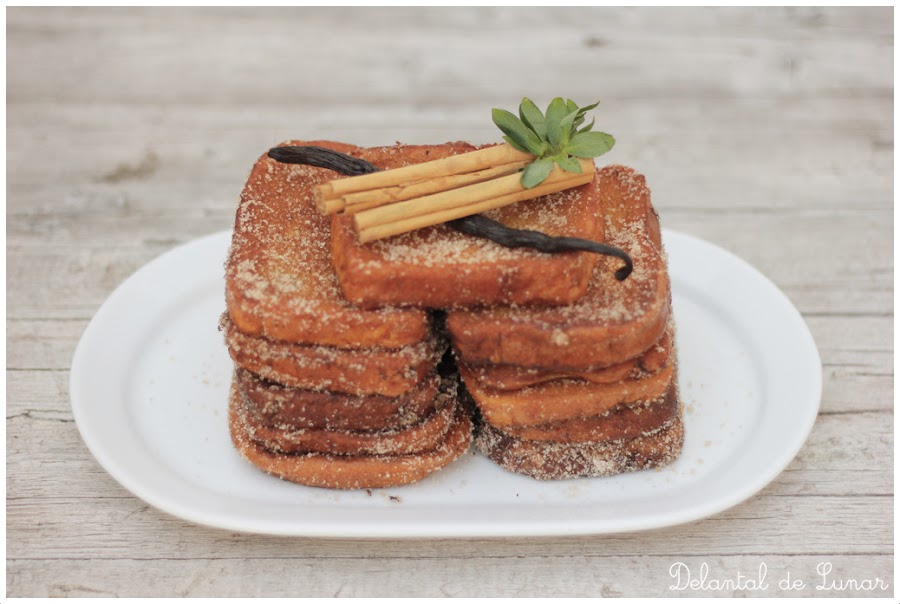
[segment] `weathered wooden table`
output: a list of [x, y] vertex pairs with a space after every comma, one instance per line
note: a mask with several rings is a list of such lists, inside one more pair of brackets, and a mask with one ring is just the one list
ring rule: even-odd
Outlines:
[[[9, 596], [190, 595], [729, 595], [824, 594], [889, 595], [893, 592], [893, 508], [892, 9], [773, 9], [710, 10], [468, 9], [223, 10], [17, 9], [8, 10], [7, 253], [7, 589]], [[633, 165], [647, 175], [664, 225], [710, 240], [747, 259], [783, 289], [802, 312], [816, 339], [825, 367], [821, 414], [805, 447], [781, 477], [746, 503], [701, 522], [647, 533], [569, 538], [365, 542], [263, 537], [204, 528], [175, 519], [134, 498], [100, 468], [81, 441], [68, 403], [68, 372], [75, 344], [98, 306], [127, 275], [173, 245], [230, 227], [236, 198], [250, 165], [262, 150], [288, 137], [339, 139], [362, 144], [497, 139], [488, 109], [515, 106], [524, 94], [542, 102], [561, 94], [585, 103], [601, 98], [597, 123], [619, 140], [608, 160]], [[766, 563], [768, 590], [714, 588], [673, 592], [669, 568], [679, 561], [718, 580], [751, 577]], [[856, 580], [822, 592], [816, 567], [831, 562], [831, 579]], [[789, 573], [807, 586], [791, 593], [779, 581]], [[877, 578], [891, 587], [870, 592], [862, 581]]]

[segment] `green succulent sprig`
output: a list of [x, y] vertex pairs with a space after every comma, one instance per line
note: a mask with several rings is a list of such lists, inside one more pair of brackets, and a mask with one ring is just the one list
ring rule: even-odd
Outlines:
[[518, 150], [535, 155], [536, 159], [524, 169], [521, 179], [522, 187], [531, 188], [543, 182], [550, 174], [555, 164], [564, 170], [574, 173], [583, 172], [577, 158], [593, 158], [604, 154], [614, 146], [615, 140], [611, 135], [601, 132], [590, 132], [594, 124], [594, 119], [586, 126], [581, 127], [585, 120], [585, 114], [597, 106], [599, 102], [580, 108], [571, 100], [564, 100], [558, 97], [551, 102], [544, 114], [529, 98], [524, 98], [520, 104], [518, 117], [508, 111], [496, 108], [492, 109], [492, 119], [504, 134], [503, 139]]

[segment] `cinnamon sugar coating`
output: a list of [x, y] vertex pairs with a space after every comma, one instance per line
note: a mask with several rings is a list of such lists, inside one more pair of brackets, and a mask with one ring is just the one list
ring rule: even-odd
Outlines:
[[265, 426], [282, 429], [374, 431], [403, 428], [422, 421], [434, 408], [440, 382], [436, 374], [429, 375], [407, 392], [395, 397], [373, 394], [358, 395], [287, 387], [258, 377], [247, 371], [238, 369], [235, 374], [242, 395], [247, 403]]
[[376, 431], [323, 430], [286, 427], [274, 427], [266, 424], [256, 412], [255, 408], [244, 398], [236, 410], [249, 437], [257, 444], [274, 453], [320, 453], [334, 455], [406, 455], [432, 451], [441, 445], [453, 421], [456, 409], [456, 397], [448, 385], [435, 398], [432, 411], [419, 422], [411, 425]]
[[568, 306], [556, 307], [495, 306], [483, 309], [449, 311], [447, 319], [447, 327], [458, 356], [471, 365], [489, 364], [514, 365], [564, 371], [586, 371], [615, 364], [637, 356], [654, 344], [665, 330], [669, 315], [669, 281], [660, 236], [658, 220], [650, 202], [650, 195], [643, 177], [630, 168], [619, 166], [607, 166], [599, 171], [600, 200], [607, 233], [606, 242], [628, 251], [634, 262], [634, 272], [621, 283], [614, 276], [619, 260], [603, 256], [599, 261], [586, 295]]
[[634, 404], [622, 403], [599, 415], [553, 422], [531, 426], [511, 426], [498, 429], [512, 436], [526, 440], [576, 443], [587, 442], [605, 442], [637, 437], [644, 433], [652, 432], [671, 420], [679, 413], [677, 387], [674, 380], [666, 392], [656, 400]]
[[269, 380], [291, 387], [355, 394], [379, 394], [387, 396], [399, 396], [415, 387], [425, 376], [432, 372], [446, 349], [446, 343], [433, 335], [413, 345], [397, 349], [372, 348], [355, 350], [331, 347], [294, 344], [246, 334], [239, 330], [227, 315], [223, 314], [220, 323], [230, 354], [236, 365]]
[[[232, 241], [225, 267], [227, 309], [237, 328], [244, 333], [289, 342], [351, 348], [371, 347], [396, 348], [412, 345], [427, 338], [430, 327], [426, 312], [414, 309], [384, 308], [364, 310], [351, 304], [342, 296], [331, 258], [329, 219], [318, 212], [311, 195], [312, 187], [335, 177], [335, 172], [310, 166], [280, 163], [263, 155], [252, 168], [237, 208]], [[303, 142], [292, 141], [284, 144], [312, 144], [352, 153], [358, 149], [352, 146], [324, 141]]]
[[[484, 304], [568, 304], [584, 295], [598, 259], [596, 254], [581, 252], [548, 254], [525, 248], [510, 249], [488, 240], [466, 236], [441, 224], [366, 244], [360, 244], [353, 229], [351, 216], [333, 215], [332, 220], [332, 248], [335, 265], [346, 299], [364, 308], [397, 305], [438, 308]], [[535, 229], [551, 235], [565, 235], [602, 241], [605, 224], [596, 212], [598, 191], [596, 179], [593, 183], [487, 212], [488, 216], [514, 228]], [[382, 168], [394, 168], [475, 150], [465, 142], [431, 146], [402, 145], [355, 150], [353, 154]]]
[[239, 453], [251, 464], [265, 472], [289, 481], [309, 486], [339, 489], [356, 489], [392, 487], [416, 482], [442, 468], [465, 453], [472, 442], [472, 424], [469, 416], [458, 409], [446, 435], [441, 444], [431, 451], [408, 455], [334, 455], [315, 453], [286, 454], [273, 452], [254, 442], [248, 433], [247, 426], [238, 411], [242, 403], [237, 388], [233, 385], [229, 405], [229, 428], [233, 444]]
[[464, 366], [460, 366], [460, 374], [486, 422], [502, 428], [509, 426], [531, 426], [576, 418], [582, 418], [600, 415], [621, 404], [633, 404], [654, 401], [664, 394], [672, 382], [675, 372], [675, 357], [671, 355], [665, 366], [655, 373], [636, 380], [629, 380], [606, 384], [597, 384], [577, 379], [565, 379], [544, 383], [514, 391], [502, 391], [483, 387], [473, 375], [468, 374]]
[[623, 381], [637, 380], [657, 372], [665, 365], [674, 346], [674, 321], [670, 318], [668, 327], [657, 342], [638, 356], [621, 363], [595, 369], [582, 371], [551, 370], [534, 367], [526, 367], [511, 365], [466, 365], [467, 374], [471, 375], [484, 387], [497, 390], [511, 391], [561, 379], [577, 379], [596, 384], [611, 384]]
[[559, 442], [526, 440], [514, 437], [488, 425], [483, 426], [475, 440], [479, 451], [507, 470], [541, 480], [556, 480], [580, 477], [601, 477], [663, 466], [672, 462], [680, 455], [684, 441], [684, 428], [680, 412], [659, 428], [636, 437], [613, 441], [591, 442]]

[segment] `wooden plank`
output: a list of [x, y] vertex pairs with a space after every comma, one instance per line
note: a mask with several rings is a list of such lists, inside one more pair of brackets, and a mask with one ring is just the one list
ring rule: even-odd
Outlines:
[[793, 7], [770, 10], [742, 7], [691, 9], [604, 8], [519, 10], [515, 9], [469, 9], [461, 10], [406, 8], [394, 8], [362, 11], [343, 8], [271, 8], [264, 11], [242, 8], [213, 10], [194, 8], [166, 11], [150, 8], [109, 9], [59, 8], [50, 11], [16, 7], [10, 13], [10, 21], [29, 33], [39, 35], [59, 30], [65, 22], [86, 29], [139, 28], [136, 24], [159, 23], [181, 16], [181, 22], [168, 23], [171, 27], [189, 31], [195, 20], [212, 29], [237, 22], [241, 28], [256, 29], [301, 17], [304, 23], [296, 24], [313, 30], [339, 22], [353, 28], [398, 27], [414, 25], [421, 30], [444, 29], [464, 34], [474, 27], [491, 28], [501, 21], [505, 28], [522, 27], [526, 29], [583, 27], [594, 18], [601, 18], [611, 27], [641, 27], [647, 32], [667, 36], [679, 36], [685, 31], [708, 35], [719, 34], [753, 38], [782, 36], [791, 33], [814, 32], [819, 35], [832, 38], [870, 36], [889, 39], [893, 32], [889, 8], [864, 9], [840, 7]]
[[[15, 12], [8, 32], [10, 101], [65, 98], [75, 101], [112, 100], [168, 103], [179, 99], [201, 104], [218, 97], [252, 104], [259, 97], [299, 102], [325, 96], [334, 103], [356, 98], [362, 89], [372, 102], [391, 102], [416, 89], [418, 101], [430, 104], [454, 102], [476, 95], [493, 101], [517, 96], [522, 86], [522, 65], [544, 64], [549, 47], [558, 68], [541, 72], [550, 91], [570, 83], [579, 65], [591, 65], [608, 80], [631, 83], [608, 88], [610, 96], [648, 98], [663, 90], [668, 97], [790, 97], [798, 94], [856, 96], [873, 91], [889, 98], [892, 37], [882, 28], [843, 30], [833, 38], [814, 22], [797, 19], [793, 29], [765, 27], [790, 13], [757, 11], [756, 22], [765, 24], [761, 32], [743, 28], [744, 36], [695, 24], [723, 19], [737, 26], [748, 12], [633, 11], [626, 13], [584, 8], [534, 11], [437, 9], [429, 12], [349, 8], [339, 13], [301, 10], [283, 14], [255, 10], [254, 26], [248, 26], [244, 13], [153, 11], [134, 13], [121, 11], [24, 13], [32, 26], [18, 26]], [[171, 86], [172, 74], [183, 73], [184, 57], [191, 57], [190, 76]], [[301, 40], [311, 60], [297, 61], [299, 51], [282, 41]], [[278, 78], [252, 78], [261, 71], [288, 75]], [[83, 52], [86, 45], [116, 50], [102, 53]], [[328, 86], [298, 86], [298, 82], [329, 82]], [[42, 78], [31, 77], [33, 65], [40, 65]], [[403, 18], [416, 18], [414, 30]], [[35, 36], [36, 19], [44, 35]], [[158, 51], [178, 47], [179, 54]], [[635, 73], [635, 64], [642, 64], [640, 78]], [[464, 30], [467, 44], [457, 44]], [[528, 43], [538, 34], [542, 44]], [[477, 76], [469, 66], [480, 65]]]
[[42, 379], [39, 372], [47, 370], [69, 370], [76, 345], [87, 325], [87, 320], [27, 320], [23, 321], [7, 320], [7, 370], [30, 370], [28, 379], [37, 380]]
[[[154, 196], [143, 201], [150, 207], [192, 209], [212, 203], [231, 208], [252, 162], [268, 147], [289, 138], [344, 140], [362, 145], [391, 144], [395, 141], [430, 143], [461, 139], [484, 142], [499, 141], [498, 132], [489, 119], [489, 102], [482, 100], [453, 110], [382, 107], [356, 103], [334, 107], [323, 104], [266, 106], [250, 113], [244, 106], [171, 104], [164, 113], [156, 106], [101, 105], [82, 103], [12, 103], [8, 108], [10, 158], [18, 167], [10, 173], [10, 210], [24, 213], [44, 207], [115, 209], [115, 204], [141, 205], [145, 185]], [[620, 143], [602, 161], [632, 164], [646, 174], [660, 207], [784, 210], [797, 205], [810, 208], [891, 207], [891, 99], [852, 102], [817, 98], [798, 102], [771, 100], [667, 100], [664, 113], [650, 99], [605, 102], [597, 126], [614, 134]], [[58, 139], [61, 146], [91, 150], [58, 163], [29, 161], [46, 153], [47, 141]], [[692, 149], [713, 149], [728, 161], [715, 162], [685, 152]], [[95, 192], [111, 199], [97, 207], [83, 200]], [[37, 194], [31, 184], [38, 181], [50, 196]], [[840, 139], [840, 155], [833, 153], [835, 136]], [[501, 102], [513, 108], [515, 95]]]
[[815, 338], [823, 361], [823, 394], [822, 413], [839, 413], [849, 410], [875, 409], [892, 410], [894, 373], [893, 354], [893, 314], [884, 317], [826, 316], [808, 317], [807, 322]]
[[35, 419], [73, 420], [69, 399], [69, 372], [64, 369], [39, 371], [27, 370], [6, 370], [6, 416], [9, 420], [12, 416], [23, 415]]
[[7, 274], [10, 311], [7, 319], [90, 319], [116, 287], [142, 266], [173, 246], [170, 239], [155, 240], [152, 236], [145, 238], [144, 247], [54, 250], [9, 250], [9, 270]]
[[[10, 173], [10, 182], [33, 181], [33, 175], [65, 175], [82, 185], [81, 172], [87, 172], [88, 181], [112, 184], [126, 182], [128, 174], [114, 174], [118, 162], [145, 163], [145, 170], [134, 176], [147, 176], [151, 168], [184, 176], [225, 175], [248, 171], [250, 163], [269, 146], [289, 138], [326, 138], [364, 145], [391, 145], [397, 140], [416, 143], [431, 143], [463, 138], [479, 142], [497, 141], [500, 135], [490, 119], [490, 104], [481, 98], [451, 109], [415, 106], [404, 100], [396, 106], [371, 105], [362, 100], [336, 106], [318, 100], [315, 104], [257, 104], [251, 112], [246, 107], [212, 102], [201, 107], [177, 101], [163, 109], [152, 105], [55, 101], [41, 102], [11, 102], [8, 106], [10, 147], [9, 156], [21, 169]], [[786, 182], [807, 171], [817, 180], [831, 180], [834, 169], [873, 172], [875, 167], [865, 157], [889, 166], [891, 100], [866, 97], [852, 103], [838, 99], [816, 98], [801, 101], [730, 99], [667, 99], [663, 113], [652, 98], [607, 102], [595, 111], [597, 126], [618, 136], [618, 146], [606, 157], [618, 161], [647, 161], [679, 159], [676, 164], [659, 161], [659, 168], [678, 174], [688, 168], [703, 169], [712, 163], [689, 163], [685, 150], [704, 140], [734, 148], [705, 175], [713, 179], [723, 170], [759, 176], [757, 166], [766, 167], [783, 158], [790, 159], [791, 172], [772, 175]], [[68, 144], [91, 149], [91, 155], [67, 157], [65, 162], [33, 162], [34, 155], [46, 154], [50, 136]], [[815, 144], [827, 136], [839, 137], [841, 152], [838, 157]], [[791, 157], [789, 149], [807, 147], [809, 156]], [[514, 110], [518, 97], [500, 100], [500, 105]], [[841, 186], [861, 186], [866, 182], [835, 182]], [[192, 164], [176, 163], [186, 157], [198, 160]], [[158, 155], [155, 160], [145, 157], [150, 151]], [[770, 177], [756, 180], [765, 187]], [[752, 156], [754, 163], [743, 163]]]
[[[894, 443], [893, 434], [893, 414], [889, 412], [866, 412], [834, 415], [821, 415], [817, 420], [808, 440], [784, 473], [764, 491], [764, 495], [802, 495], [825, 494], [834, 495], [874, 494], [893, 495], [893, 469], [891, 458]], [[848, 476], [853, 476], [853, 480], [848, 482]]]
[[[563, 596], [568, 597], [773, 596], [874, 596], [889, 597], [893, 589], [893, 555], [869, 556], [862, 560], [859, 556], [690, 556], [684, 555], [611, 557], [600, 555], [555, 556], [550, 542], [543, 553], [532, 557], [513, 556], [500, 558], [480, 555], [476, 550], [461, 558], [385, 559], [356, 555], [340, 559], [338, 566], [328, 559], [304, 558], [177, 560], [12, 560], [7, 571], [7, 594], [11, 597], [99, 597], [103, 596], [208, 597], [238, 595], [248, 597], [406, 597]], [[704, 563], [709, 568], [705, 581], [687, 589], [688, 573], [699, 582]], [[823, 575], [816, 570], [822, 564], [831, 564], [830, 573]], [[673, 577], [669, 571], [682, 573]]]
[[168, 559], [349, 558], [456, 558], [472, 556], [473, 551], [486, 558], [545, 556], [548, 551], [559, 557], [586, 555], [618, 556], [741, 555], [888, 555], [893, 553], [892, 497], [888, 496], [760, 496], [711, 518], [686, 525], [642, 533], [586, 537], [379, 541], [285, 538], [240, 534], [192, 525], [167, 515], [135, 499], [72, 499], [65, 496], [37, 501], [8, 500], [7, 559]]

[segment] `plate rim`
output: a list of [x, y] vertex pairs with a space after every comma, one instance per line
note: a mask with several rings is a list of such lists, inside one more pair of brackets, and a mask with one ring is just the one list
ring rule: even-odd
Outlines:
[[76, 399], [80, 390], [81, 367], [88, 367], [85, 354], [91, 339], [104, 317], [128, 288], [133, 286], [150, 267], [174, 258], [195, 246], [227, 244], [230, 240], [230, 229], [203, 236], [181, 244], [161, 254], [139, 268], [115, 288], [95, 313], [79, 340], [74, 353], [69, 378], [70, 403], [81, 438], [94, 458], [113, 479], [138, 498], [171, 515], [198, 524], [219, 529], [270, 535], [362, 539], [534, 537], [551, 536], [613, 534], [650, 530], [692, 522], [717, 514], [745, 501], [760, 491], [780, 475], [805, 444], [813, 427], [821, 405], [822, 379], [821, 358], [813, 336], [801, 314], [784, 292], [754, 266], [723, 247], [686, 233], [664, 228], [662, 232], [664, 245], [681, 238], [687, 245], [706, 246], [751, 274], [768, 288], [797, 321], [816, 369], [815, 378], [810, 381], [810, 398], [815, 400], [805, 414], [806, 422], [794, 432], [795, 438], [789, 447], [780, 448], [775, 463], [766, 464], [768, 471], [759, 473], [756, 479], [703, 505], [655, 513], [649, 518], [637, 517], [610, 530], [608, 518], [581, 518], [576, 523], [520, 521], [503, 524], [495, 528], [481, 523], [436, 522], [425, 527], [397, 522], [371, 521], [362, 525], [351, 523], [345, 531], [335, 530], [334, 524], [317, 525], [313, 522], [299, 525], [232, 517], [227, 514], [193, 509], [177, 500], [166, 499], [114, 463], [90, 429], [84, 403], [79, 404]]

